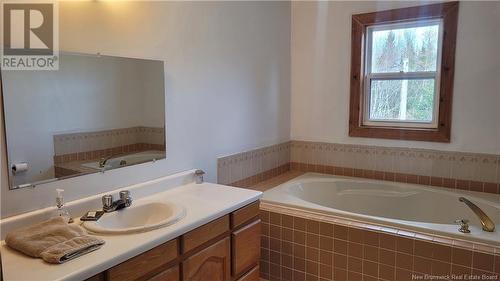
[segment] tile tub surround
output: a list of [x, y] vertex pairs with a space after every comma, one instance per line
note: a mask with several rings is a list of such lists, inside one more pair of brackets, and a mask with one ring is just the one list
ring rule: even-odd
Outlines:
[[408, 148], [400, 148], [382, 147], [301, 141], [293, 141], [223, 157], [218, 159], [218, 183], [242, 187], [250, 187], [258, 183], [291, 170], [306, 172], [314, 172], [338, 175], [436, 186], [457, 189], [500, 194], [500, 155], [479, 154]]
[[[262, 232], [261, 239], [261, 278], [269, 280], [313, 280], [317, 281], [336, 280], [340, 281], [375, 280], [396, 281], [419, 280], [431, 280], [429, 276], [450, 276], [450, 279], [440, 280], [498, 280], [500, 272], [500, 252], [484, 247], [475, 248], [465, 243], [449, 244], [450, 240], [444, 238], [431, 240], [425, 236], [415, 236], [409, 233], [340, 220], [329, 220], [325, 217], [308, 215], [303, 212], [284, 209], [265, 203], [261, 205]], [[463, 279], [451, 279], [452, 275], [465, 277]], [[476, 275], [480, 279], [473, 279]]]
[[500, 193], [500, 155], [479, 154], [431, 150], [407, 148], [397, 148], [312, 142], [298, 141], [291, 141], [291, 168], [303, 171], [310, 171], [331, 174], [419, 184], [444, 187], [457, 189], [493, 193]]
[[165, 132], [164, 128], [138, 126], [136, 127], [76, 133], [60, 134], [53, 136], [54, 148], [54, 163], [57, 164], [76, 161], [97, 159], [108, 156], [126, 153], [143, 151], [148, 150], [165, 150]]
[[219, 184], [223, 184], [241, 187], [249, 187], [257, 183], [271, 178], [290, 170], [290, 141], [278, 144], [260, 148], [219, 158], [217, 160], [218, 170], [217, 180]]

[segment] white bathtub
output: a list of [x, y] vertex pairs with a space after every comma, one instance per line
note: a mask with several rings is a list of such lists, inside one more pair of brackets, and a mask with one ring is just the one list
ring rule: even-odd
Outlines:
[[[458, 192], [447, 190], [446, 188], [430, 187], [419, 185], [333, 176], [312, 173], [308, 173], [269, 190], [264, 193], [263, 202], [301, 208], [328, 215], [364, 222], [423, 233], [462, 239], [496, 245], [500, 245], [500, 195], [474, 192]], [[493, 221], [496, 225], [495, 232], [487, 232], [481, 230], [479, 218], [463, 203], [457, 199], [461, 196], [465, 197], [481, 208]], [[465, 234], [458, 231], [458, 226], [454, 223], [458, 219], [469, 219], [471, 233]]]
[[[161, 159], [165, 158], [165, 151], [157, 151], [153, 150], [151, 151], [146, 151], [125, 155], [120, 156], [108, 159], [104, 168], [107, 169], [115, 168], [152, 161]], [[90, 162], [82, 164], [82, 166], [93, 169], [100, 170], [99, 161]]]

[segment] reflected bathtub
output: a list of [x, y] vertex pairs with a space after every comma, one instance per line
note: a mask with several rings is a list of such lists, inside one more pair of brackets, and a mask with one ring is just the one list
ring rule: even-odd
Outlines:
[[[146, 151], [119, 156], [108, 159], [104, 168], [105, 170], [117, 168], [146, 162], [153, 161], [165, 158], [165, 151], [158, 151], [153, 150], [149, 151]], [[83, 167], [90, 168], [98, 170], [103, 169], [99, 165], [99, 161], [90, 162], [82, 164]]]
[[[411, 184], [335, 176], [312, 173], [307, 173], [269, 190], [265, 192], [262, 201], [266, 203], [282, 205], [340, 218], [426, 234], [436, 235], [495, 245], [500, 245], [500, 195], [466, 191], [462, 192], [442, 188]], [[480, 221], [470, 208], [457, 199], [461, 196], [465, 197], [481, 208], [493, 221], [496, 225], [495, 232], [486, 232], [481, 229]], [[469, 220], [471, 233], [466, 234], [458, 231], [459, 227], [455, 221], [461, 219]]]

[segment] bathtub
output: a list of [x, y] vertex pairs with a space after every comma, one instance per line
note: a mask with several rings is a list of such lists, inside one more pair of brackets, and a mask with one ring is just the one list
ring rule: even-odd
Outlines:
[[[115, 168], [152, 161], [153, 161], [165, 158], [165, 151], [157, 151], [151, 150], [153, 151], [146, 151], [125, 155], [119, 156], [112, 158], [108, 159], [104, 168], [107, 169]], [[90, 168], [98, 170], [103, 169], [99, 165], [99, 161], [90, 162], [82, 164], [83, 168], [84, 167]]]
[[[418, 233], [447, 237], [499, 246], [500, 242], [500, 195], [466, 191], [462, 192], [451, 191], [443, 188], [401, 183], [326, 175], [313, 173], [305, 174], [264, 192], [262, 202], [272, 204], [287, 206], [322, 215], [339, 218], [402, 230], [407, 230]], [[463, 203], [457, 199], [462, 196], [477, 204], [496, 224], [495, 232], [488, 232], [482, 231], [479, 220], [473, 212]], [[458, 231], [459, 226], [454, 222], [458, 219], [469, 219], [471, 233], [467, 234]]]

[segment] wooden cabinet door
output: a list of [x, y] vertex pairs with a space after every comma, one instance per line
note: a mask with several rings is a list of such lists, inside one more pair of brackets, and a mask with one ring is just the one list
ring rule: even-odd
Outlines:
[[177, 265], [159, 273], [153, 277], [148, 280], [149, 281], [180, 281], [179, 270], [179, 266]]
[[227, 237], [203, 250], [186, 259], [182, 264], [183, 268], [183, 281], [230, 281], [230, 239]]
[[233, 277], [237, 277], [248, 270], [248, 269], [252, 268], [258, 264], [260, 256], [260, 244], [261, 224], [261, 220], [256, 220], [250, 224], [236, 231], [232, 235], [232, 269]]

